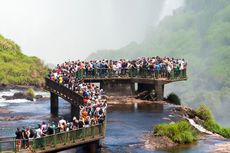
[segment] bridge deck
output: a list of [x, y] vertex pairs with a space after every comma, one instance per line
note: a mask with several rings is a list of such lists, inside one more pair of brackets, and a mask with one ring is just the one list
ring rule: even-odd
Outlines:
[[45, 78], [46, 84], [45, 89], [51, 92], [56, 94], [66, 100], [72, 104], [77, 106], [75, 102], [79, 102], [77, 101], [82, 100], [82, 95], [81, 95], [66, 87], [49, 79], [50, 78]]
[[159, 82], [161, 82], [165, 84], [178, 81], [183, 81], [187, 80], [187, 77], [180, 78], [170, 79], [165, 78], [161, 78], [155, 79], [157, 78], [152, 78], [148, 77], [150, 78], [138, 77], [113, 77], [107, 78], [109, 77], [105, 77], [103, 78], [81, 78], [86, 82], [93, 82], [110, 81], [129, 81], [139, 83], [154, 84], [158, 81]]

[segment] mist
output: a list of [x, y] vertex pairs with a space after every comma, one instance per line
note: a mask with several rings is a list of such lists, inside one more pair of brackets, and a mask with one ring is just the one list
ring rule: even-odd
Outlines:
[[220, 124], [224, 126], [229, 126], [230, 124], [229, 120], [230, 116], [228, 112], [230, 105], [230, 72], [228, 68], [230, 65], [229, 55], [230, 42], [229, 38], [230, 24], [229, 16], [230, 10], [230, 1], [226, 0], [187, 0], [183, 1], [177, 0], [165, 0], [157, 22], [155, 26], [151, 27], [146, 34], [145, 40], [141, 43], [129, 43], [126, 46], [116, 50], [100, 50], [90, 55], [88, 59], [102, 58], [109, 59], [113, 58], [115, 59], [126, 58], [131, 59], [146, 56], [166, 56], [178, 58], [184, 58], [188, 63], [188, 81], [172, 83], [165, 86], [165, 97], [172, 92], [176, 93], [181, 99], [183, 105], [187, 105], [193, 108], [197, 108], [201, 104], [207, 105], [212, 111], [215, 117]]
[[125, 46], [131, 41], [142, 42], [147, 28], [156, 24], [159, 20], [160, 13], [161, 13], [164, 1], [160, 0], [87, 0], [19, 0], [0, 0], [0, 17], [1, 21], [0, 28], [0, 34], [13, 40], [21, 46], [23, 53], [33, 56], [37, 56], [46, 62], [56, 64], [71, 59], [85, 59], [90, 53], [100, 49], [116, 49]]

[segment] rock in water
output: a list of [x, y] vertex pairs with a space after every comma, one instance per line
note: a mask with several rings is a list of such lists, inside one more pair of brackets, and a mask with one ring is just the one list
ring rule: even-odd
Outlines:
[[6, 99], [7, 100], [21, 99], [26, 99], [32, 101], [33, 101], [33, 97], [30, 96], [25, 94], [26, 93], [20, 92], [16, 92], [16, 94], [15, 92], [13, 96], [3, 96], [1, 97]]
[[44, 97], [41, 95], [37, 95], [36, 94], [35, 99], [40, 99]]
[[26, 97], [24, 93], [22, 92], [16, 92], [13, 96], [14, 99], [25, 99]]
[[229, 153], [230, 151], [230, 142], [228, 142], [226, 143], [216, 144], [214, 148], [213, 153], [219, 152], [220, 153]]
[[178, 144], [173, 142], [172, 140], [165, 136], [156, 136], [151, 133], [149, 133], [145, 135], [144, 138], [144, 147], [148, 150], [154, 150], [165, 149], [177, 146]]

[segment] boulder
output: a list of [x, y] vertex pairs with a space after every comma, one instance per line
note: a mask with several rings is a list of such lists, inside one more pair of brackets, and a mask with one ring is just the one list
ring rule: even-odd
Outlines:
[[44, 97], [41, 95], [37, 95], [36, 94], [35, 99], [40, 99]]
[[4, 95], [1, 97], [7, 100], [11, 100], [14, 99], [13, 96], [4, 96]]
[[33, 97], [29, 96], [26, 96], [25, 100], [26, 99], [32, 101], [34, 100]]
[[13, 96], [14, 99], [26, 99], [26, 95], [22, 92], [16, 92]]
[[188, 116], [190, 118], [195, 118], [197, 115], [195, 111], [196, 110], [194, 110], [191, 108], [183, 106], [178, 106], [180, 107], [175, 107], [173, 111], [174, 112], [175, 112], [182, 116]]
[[25, 94], [26, 93], [20, 92], [16, 92], [16, 94], [15, 92], [13, 96], [4, 96], [3, 94], [2, 98], [5, 98], [7, 100], [20, 99], [26, 99], [32, 101], [33, 101], [33, 97], [30, 96]]
[[144, 137], [144, 145], [145, 149], [149, 150], [153, 150], [166, 149], [177, 146], [178, 144], [173, 142], [172, 140], [165, 136], [155, 136], [154, 134], [150, 133], [148, 135], [147, 133]]

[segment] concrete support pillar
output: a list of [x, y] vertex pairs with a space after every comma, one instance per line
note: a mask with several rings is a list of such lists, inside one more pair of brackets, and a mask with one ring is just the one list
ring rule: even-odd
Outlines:
[[157, 81], [155, 85], [155, 88], [156, 100], [160, 101], [164, 99], [164, 84], [158, 81]]
[[99, 146], [99, 140], [97, 141], [91, 142], [87, 144], [86, 145], [86, 149], [87, 153], [94, 153], [98, 152]]
[[136, 91], [135, 90], [135, 83], [130, 83], [130, 87], [132, 95], [134, 95]]
[[54, 117], [58, 117], [58, 95], [57, 95], [54, 93], [50, 92], [50, 103], [51, 115]]
[[74, 116], [78, 118], [76, 119], [79, 119], [79, 106], [78, 106], [71, 104], [71, 115], [72, 119]]

